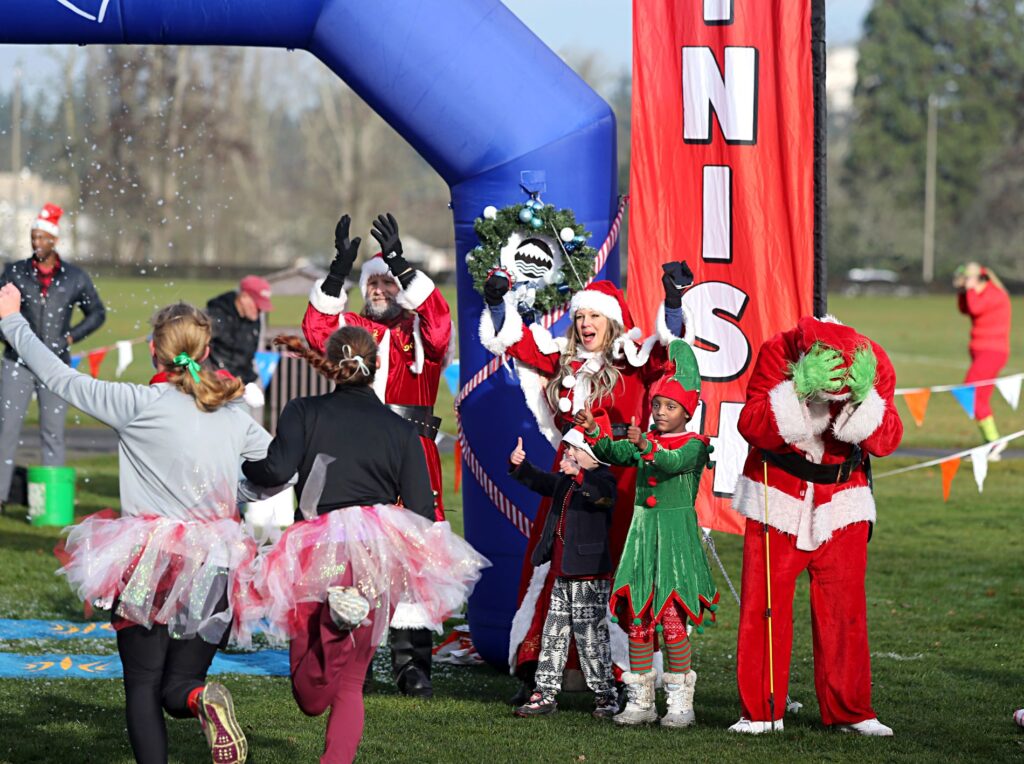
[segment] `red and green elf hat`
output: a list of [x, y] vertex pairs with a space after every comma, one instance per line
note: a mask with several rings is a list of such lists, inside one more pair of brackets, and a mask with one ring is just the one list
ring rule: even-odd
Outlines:
[[679, 403], [692, 417], [699, 403], [701, 379], [696, 358], [690, 345], [679, 338], [671, 342], [668, 349], [669, 361], [666, 367], [667, 374], [653, 386], [652, 397], [657, 396], [668, 398]]

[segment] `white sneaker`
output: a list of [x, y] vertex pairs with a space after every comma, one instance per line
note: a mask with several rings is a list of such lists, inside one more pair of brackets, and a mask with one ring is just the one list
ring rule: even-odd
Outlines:
[[845, 732], [854, 732], [866, 736], [892, 737], [894, 733], [892, 729], [882, 723], [876, 718], [872, 718], [854, 724], [844, 725], [839, 725], [838, 730]]
[[993, 462], [999, 462], [1002, 458], [1002, 454], [1009, 445], [1009, 441], [1003, 441], [993, 446], [988, 455], [988, 461]]
[[729, 728], [730, 732], [749, 734], [759, 734], [771, 732], [782, 732], [784, 728], [783, 720], [781, 719], [774, 722], [774, 730], [772, 721], [754, 721], [741, 717], [736, 723]]

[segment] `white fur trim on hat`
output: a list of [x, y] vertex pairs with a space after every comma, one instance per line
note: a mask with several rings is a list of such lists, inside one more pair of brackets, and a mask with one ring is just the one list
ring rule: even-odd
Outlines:
[[319, 279], [315, 283], [310, 292], [309, 301], [313, 308], [319, 312], [326, 315], [339, 315], [345, 311], [347, 303], [346, 285], [344, 285], [339, 296], [333, 296], [323, 293], [322, 286], [326, 279]]
[[397, 298], [398, 304], [404, 308], [414, 311], [418, 309], [434, 291], [436, 287], [433, 281], [423, 272], [416, 270], [408, 286], [401, 290]]
[[614, 297], [594, 289], [586, 289], [576, 293], [572, 298], [570, 305], [570, 315], [574, 316], [581, 307], [594, 310], [620, 326], [625, 326], [620, 302]]
[[51, 221], [40, 219], [36, 219], [31, 226], [31, 230], [40, 230], [55, 237], [59, 237], [59, 226]]
[[836, 439], [847, 443], [856, 444], [860, 443], [872, 435], [882, 424], [886, 410], [886, 403], [873, 386], [864, 401], [859, 404], [846, 404], [837, 416], [832, 431]]
[[479, 327], [479, 334], [481, 345], [495, 355], [500, 355], [517, 342], [523, 338], [523, 323], [517, 309], [516, 297], [510, 292], [504, 296], [505, 313], [504, 322], [501, 328], [496, 333], [489, 307], [485, 306], [481, 316]]
[[562, 443], [578, 448], [583, 451], [600, 464], [608, 465], [608, 463], [603, 461], [596, 456], [591, 447], [587, 442], [582, 432], [578, 429], [574, 427], [566, 432], [562, 438]]
[[382, 257], [373, 257], [363, 263], [361, 267], [359, 282], [360, 291], [365, 299], [367, 291], [367, 282], [371, 276], [380, 275], [386, 276], [399, 283], [391, 273], [386, 263]]
[[695, 340], [695, 323], [693, 313], [685, 304], [682, 305], [683, 323], [683, 337], [676, 337], [668, 328], [665, 313], [665, 303], [660, 303], [656, 317], [656, 333], [661, 344], [667, 346], [673, 339], [682, 339], [692, 346]]

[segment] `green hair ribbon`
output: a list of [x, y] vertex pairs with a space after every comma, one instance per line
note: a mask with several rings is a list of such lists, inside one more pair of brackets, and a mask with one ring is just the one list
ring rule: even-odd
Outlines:
[[201, 370], [200, 364], [186, 353], [182, 352], [177, 355], [173, 360], [173, 366], [186, 368], [192, 377], [195, 383], [200, 383], [199, 371]]

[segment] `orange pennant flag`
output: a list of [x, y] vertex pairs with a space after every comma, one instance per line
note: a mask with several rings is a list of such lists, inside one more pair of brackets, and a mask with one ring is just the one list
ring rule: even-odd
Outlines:
[[940, 466], [942, 475], [943, 487], [943, 495], [944, 501], [948, 501], [949, 496], [953, 479], [959, 468], [962, 459], [958, 457], [941, 463]]
[[93, 351], [88, 354], [88, 358], [90, 373], [93, 378], [98, 378], [99, 370], [107, 352], [107, 349], [99, 349]]
[[462, 453], [461, 444], [457, 439], [454, 448], [454, 490], [457, 491], [460, 489], [462, 476]]
[[909, 410], [915, 422], [918, 427], [922, 426], [932, 390], [927, 388], [923, 388], [910, 392], [904, 393], [903, 396]]

